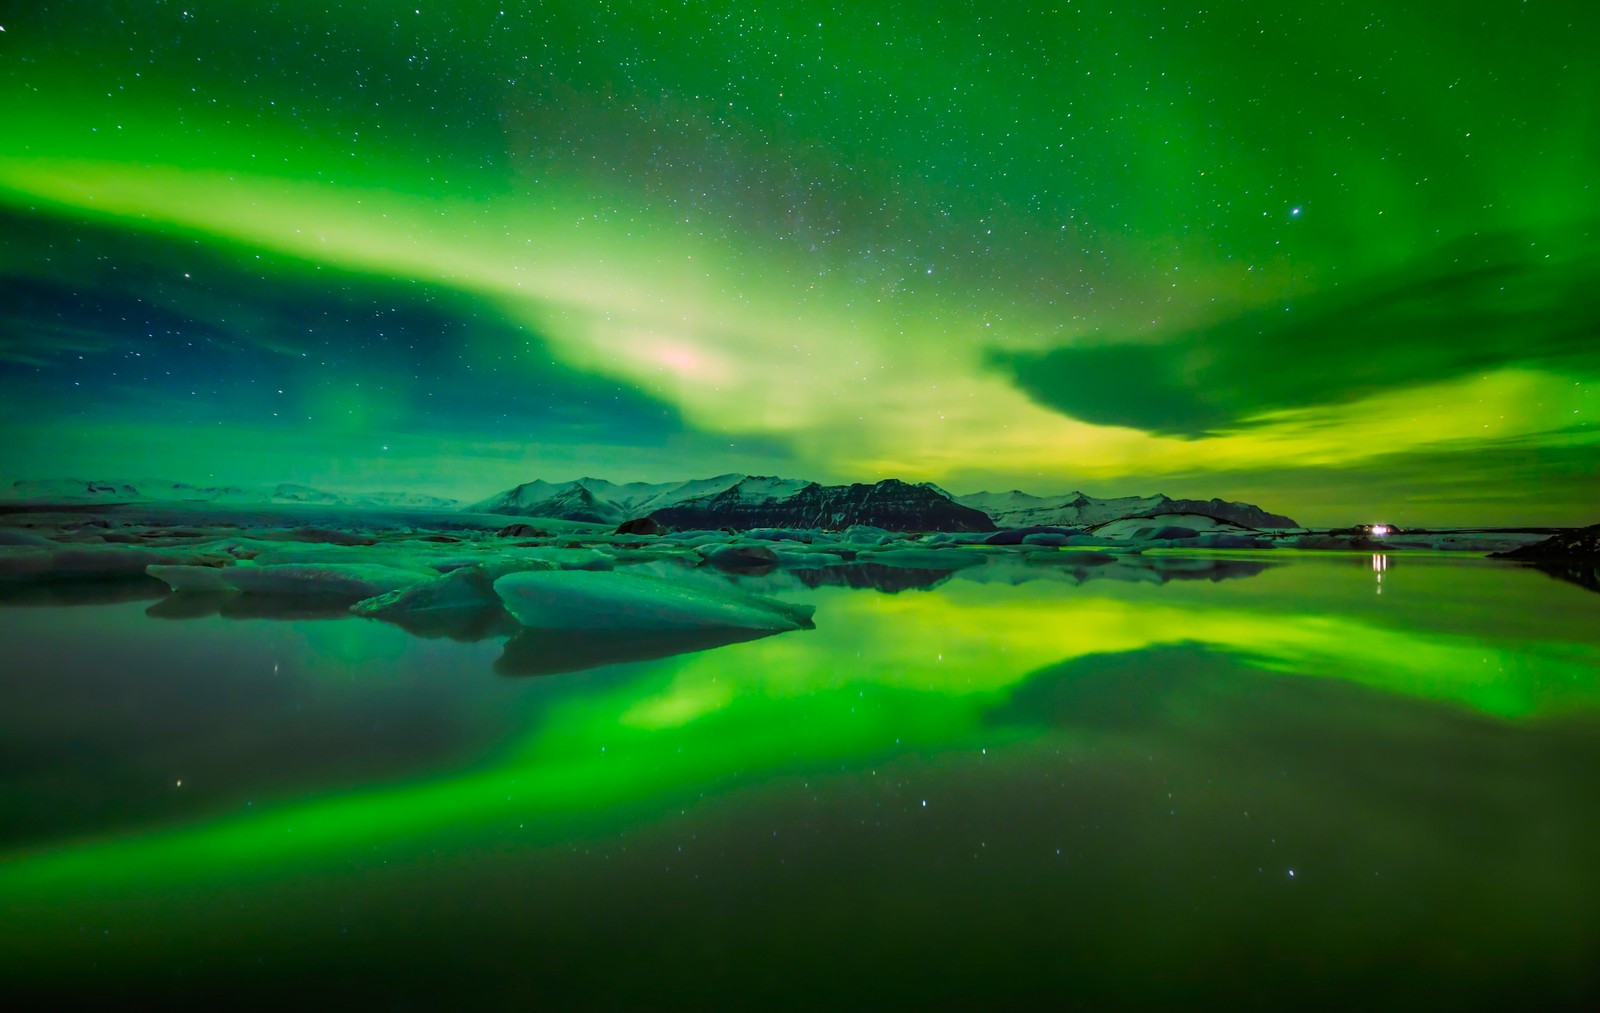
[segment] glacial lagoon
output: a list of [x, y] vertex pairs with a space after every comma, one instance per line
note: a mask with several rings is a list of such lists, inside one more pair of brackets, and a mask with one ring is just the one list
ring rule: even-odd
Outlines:
[[329, 608], [227, 595], [171, 595], [154, 580], [13, 585], [0, 598], [0, 978], [27, 998], [211, 998], [234, 1005], [350, 1001], [362, 1007], [887, 1008], [1100, 1008], [1227, 1004], [1240, 1008], [1587, 1008], [1600, 988], [1600, 594], [1519, 565], [1431, 553], [1299, 553], [1174, 554], [1138, 573], [992, 563], [951, 572], [840, 570], [825, 581], [799, 572], [716, 579], [815, 608], [815, 628], [767, 636], [550, 634], [482, 622], [413, 630]]

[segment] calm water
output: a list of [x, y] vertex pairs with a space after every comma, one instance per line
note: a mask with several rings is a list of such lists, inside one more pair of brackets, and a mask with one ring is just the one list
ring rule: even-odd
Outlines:
[[1061, 570], [983, 568], [937, 582], [932, 575], [849, 576], [902, 590], [805, 585], [781, 575], [750, 586], [817, 603], [816, 629], [663, 657], [653, 643], [507, 636], [491, 624], [411, 632], [373, 621], [226, 599], [161, 600], [146, 586], [6, 591], [0, 611], [0, 991], [51, 998], [72, 993], [416, 1008], [498, 1006], [907, 1008], [1166, 1005], [1588, 1008], [1600, 994], [1600, 595], [1532, 571], [1465, 558], [1288, 555], [1220, 567], [1198, 562], [1167, 583], [1063, 579]]

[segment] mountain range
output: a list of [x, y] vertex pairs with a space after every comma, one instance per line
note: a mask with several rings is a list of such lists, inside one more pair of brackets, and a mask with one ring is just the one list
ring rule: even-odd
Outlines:
[[449, 510], [613, 524], [648, 516], [671, 528], [843, 528], [858, 523], [892, 530], [982, 532], [1005, 528], [1046, 527], [1090, 528], [1116, 520], [1181, 514], [1202, 515], [1249, 528], [1295, 528], [1297, 522], [1247, 503], [1171, 498], [1163, 495], [1101, 499], [1078, 492], [1042, 497], [1018, 491], [955, 496], [931, 483], [912, 484], [897, 480], [829, 486], [801, 479], [727, 474], [682, 482], [620, 484], [592, 477], [559, 483], [532, 481], [463, 507], [457, 500], [406, 492], [339, 494], [297, 484], [250, 486], [204, 486], [160, 479], [16, 481], [0, 490], [0, 499], [39, 503], [208, 503], [221, 505], [296, 504], [366, 508]]
[[220, 505], [303, 504], [373, 508], [450, 509], [459, 506], [458, 500], [406, 492], [380, 492], [348, 495], [328, 492], [302, 485], [284, 483], [260, 486], [202, 486], [162, 479], [108, 480], [67, 479], [17, 480], [0, 491], [0, 500], [47, 503], [146, 503], [150, 502], [191, 503], [212, 503]]
[[1213, 500], [1173, 499], [1164, 495], [1099, 499], [1077, 492], [1054, 497], [1037, 497], [1018, 491], [954, 496], [930, 482], [913, 485], [892, 479], [875, 483], [831, 486], [800, 480], [731, 474], [679, 483], [614, 483], [587, 477], [567, 483], [529, 482], [465, 508], [476, 512], [612, 523], [649, 516], [672, 528], [735, 527], [841, 528], [857, 523], [897, 530], [983, 531], [1028, 526], [1089, 527], [1119, 519], [1177, 514], [1199, 514], [1250, 528], [1296, 528], [1296, 521], [1250, 504]]
[[812, 481], [731, 474], [678, 483], [618, 485], [602, 479], [584, 478], [569, 483], [530, 482], [467, 507], [476, 512], [612, 523], [648, 516], [669, 527], [683, 529], [728, 527], [843, 528], [856, 523], [897, 530], [994, 531], [995, 523], [980, 510], [958, 504], [942, 489], [890, 479], [871, 484], [824, 486]]
[[1256, 529], [1298, 528], [1299, 524], [1285, 516], [1271, 513], [1251, 504], [1220, 500], [1173, 499], [1163, 495], [1098, 499], [1077, 491], [1058, 496], [1042, 497], [1013, 490], [1001, 493], [982, 492], [953, 498], [956, 503], [982, 511], [1002, 527], [1011, 528], [1033, 526], [1090, 527], [1118, 519], [1175, 514], [1198, 514]]

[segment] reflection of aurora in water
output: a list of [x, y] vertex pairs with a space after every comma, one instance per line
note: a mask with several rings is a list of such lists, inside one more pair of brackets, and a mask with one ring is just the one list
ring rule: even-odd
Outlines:
[[[478, 767], [283, 805], [261, 815], [231, 816], [153, 833], [14, 853], [0, 872], [0, 894], [44, 902], [201, 884], [214, 879], [338, 865], [356, 848], [520, 821], [547, 821], [650, 808], [699, 785], [751, 783], [777, 773], [867, 765], [904, 752], [928, 754], [1021, 744], [1040, 730], [994, 719], [1032, 674], [1066, 664], [1182, 647], [1232, 659], [1229, 692], [1248, 692], [1261, 671], [1333, 679], [1514, 721], [1600, 705], [1600, 642], [1564, 621], [1592, 602], [1528, 572], [1418, 560], [1404, 571], [1405, 586], [1380, 601], [1348, 598], [1345, 566], [1295, 565], [1224, 586], [1149, 588], [1105, 582], [1076, 588], [1047, 581], [1008, 586], [957, 580], [929, 593], [890, 595], [827, 589], [817, 592], [819, 628], [618, 669], [576, 692], [554, 696], [531, 727]], [[365, 622], [334, 622], [308, 648], [326, 664], [363, 649]], [[1527, 606], [1504, 611], [1496, 590], [1512, 580]]]

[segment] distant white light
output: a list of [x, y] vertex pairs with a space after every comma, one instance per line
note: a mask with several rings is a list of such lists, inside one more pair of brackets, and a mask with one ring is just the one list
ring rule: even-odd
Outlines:
[[1296, 207], [1291, 210], [1291, 216], [1299, 216], [1302, 210], [1300, 207]]
[[1389, 526], [1379, 524], [1372, 527], [1372, 535], [1376, 537], [1383, 537], [1389, 534], [1391, 530]]

